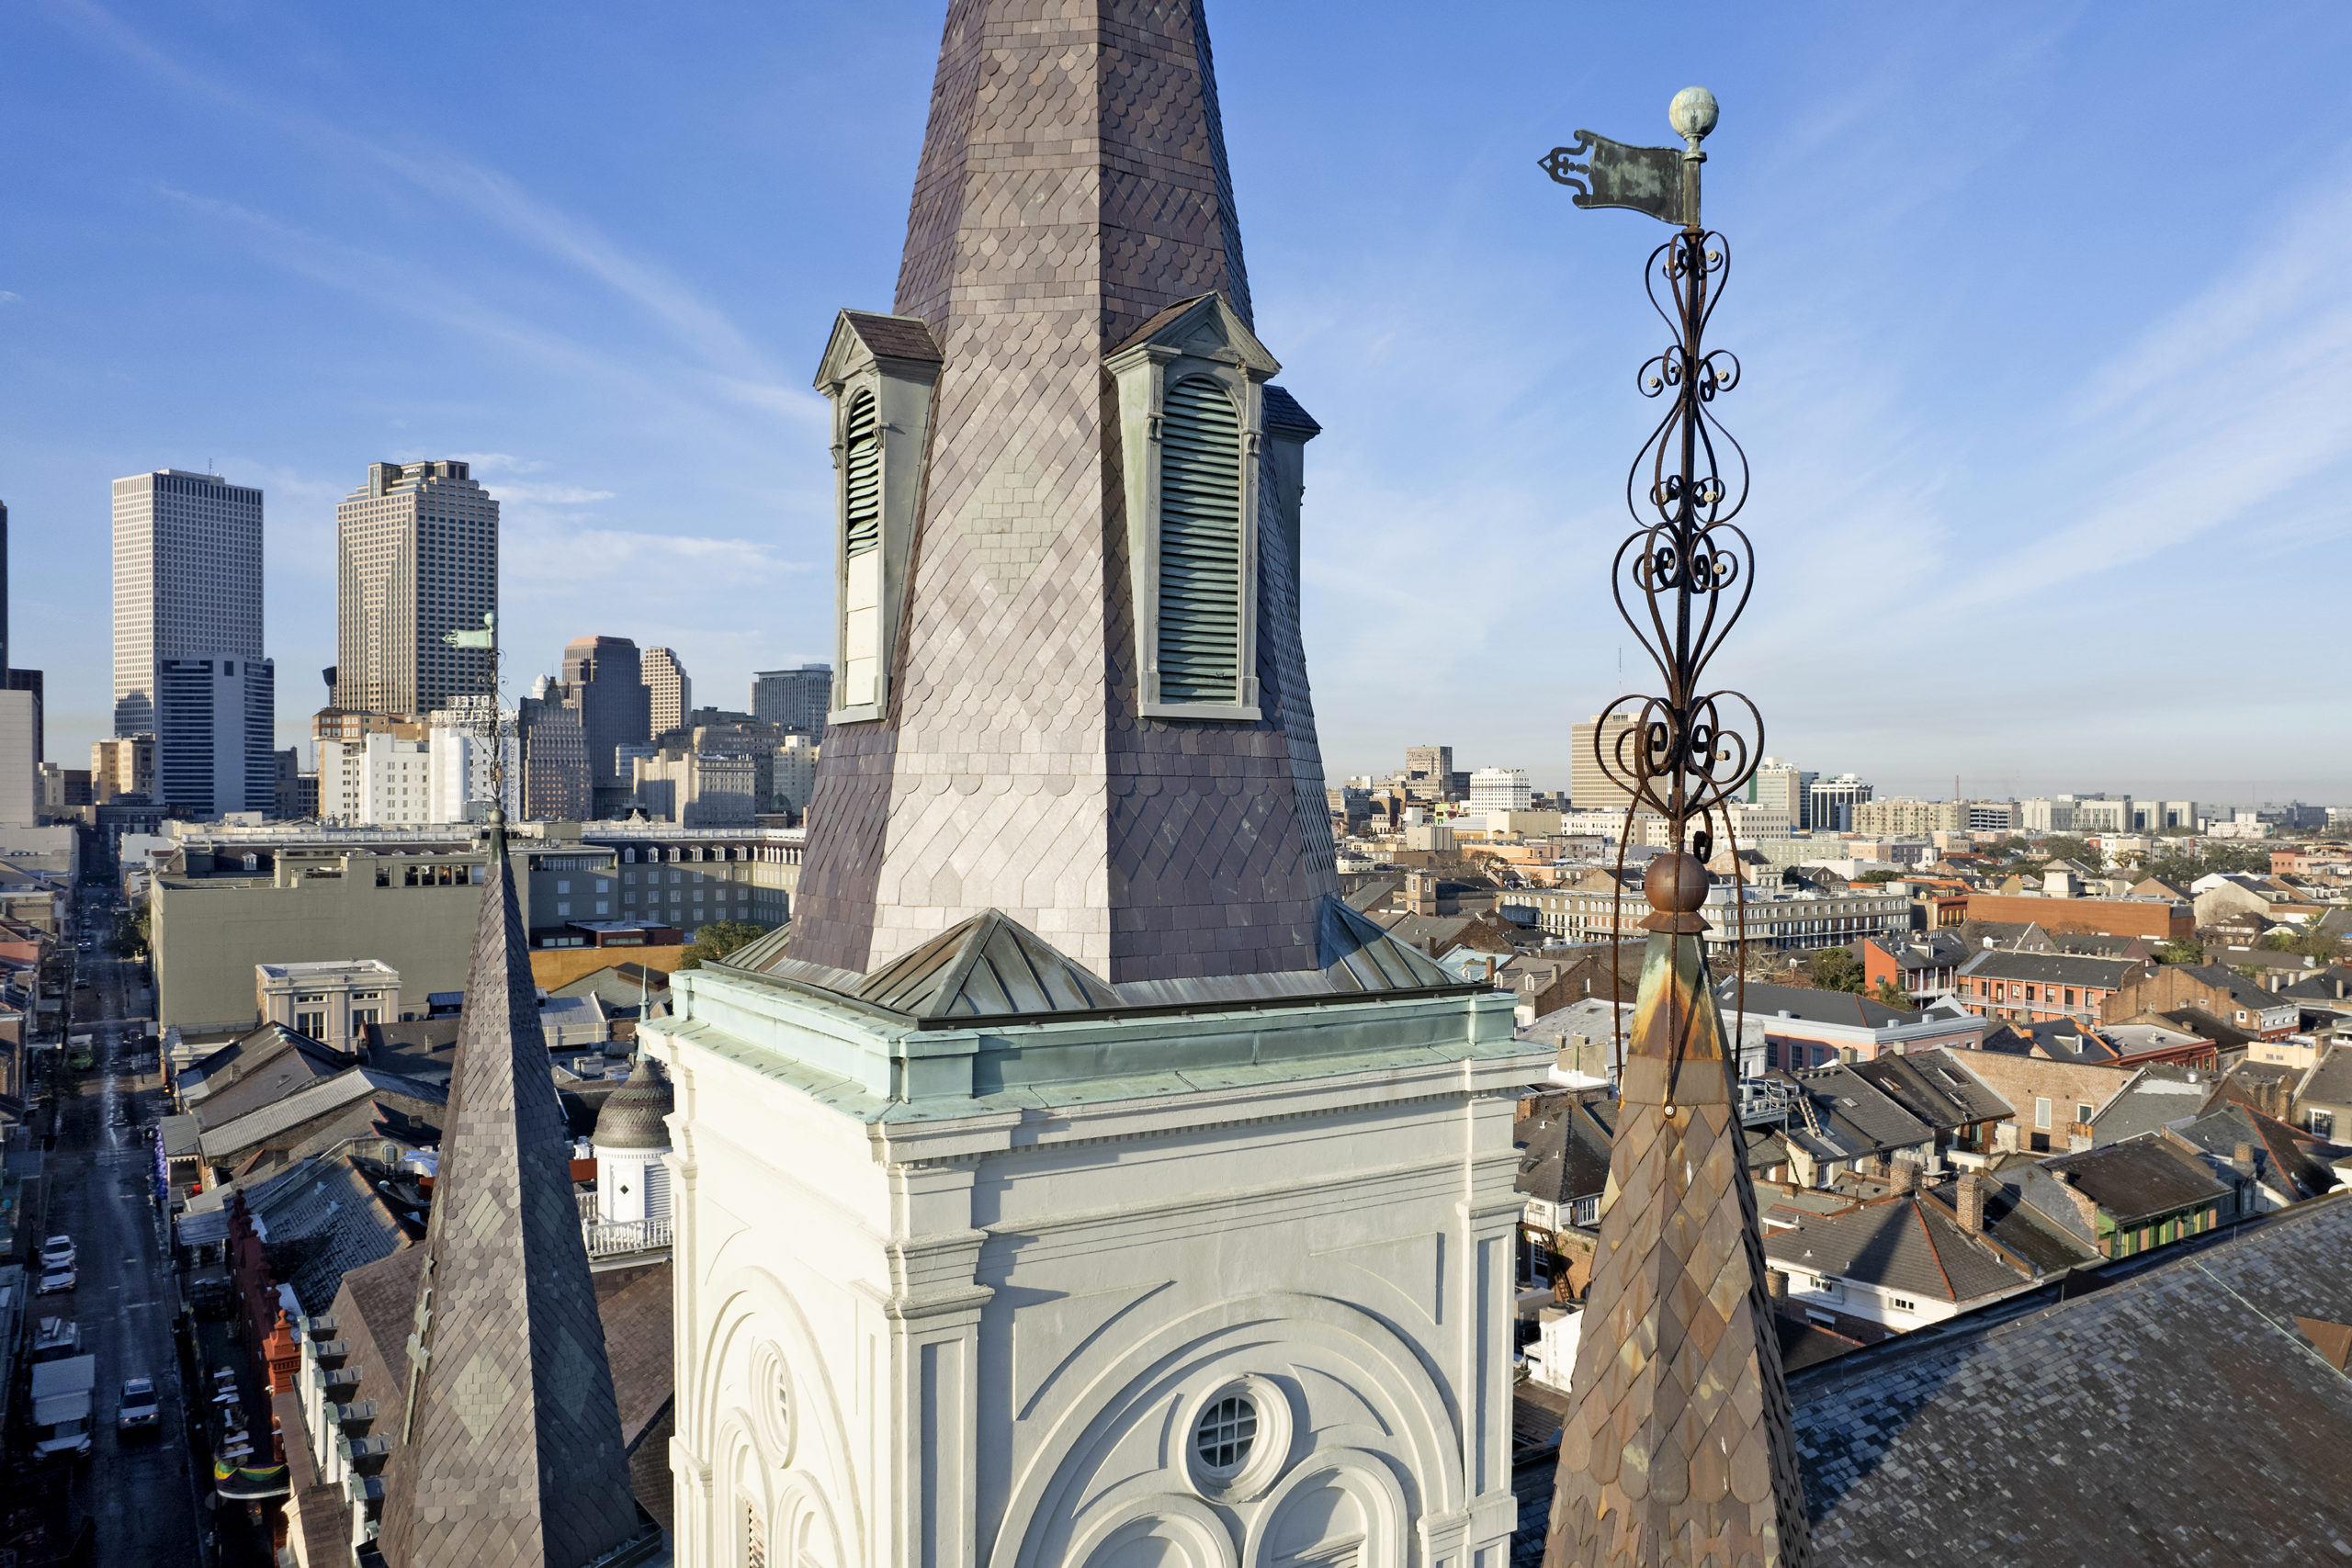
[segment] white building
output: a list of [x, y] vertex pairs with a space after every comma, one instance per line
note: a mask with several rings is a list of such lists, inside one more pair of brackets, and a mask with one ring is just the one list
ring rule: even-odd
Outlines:
[[321, 819], [342, 827], [385, 827], [416, 825], [450, 819], [434, 816], [432, 750], [429, 741], [402, 739], [379, 732], [353, 740], [321, 740], [317, 743]]
[[1532, 809], [1532, 789], [1528, 775], [1523, 770], [1490, 767], [1476, 770], [1471, 773], [1468, 809], [1472, 812], [1518, 812]]
[[231, 485], [216, 475], [167, 469], [115, 479], [112, 485], [114, 733], [119, 735], [155, 733], [157, 664], [166, 659], [259, 660], [263, 659], [263, 492], [257, 488]]
[[0, 689], [0, 826], [33, 827], [40, 812], [40, 695], [35, 692]]
[[518, 816], [523, 772], [517, 713], [507, 709], [498, 716], [496, 746], [483, 734], [488, 696], [454, 698], [449, 706], [428, 715], [428, 822], [453, 823], [484, 819], [495, 794], [492, 766], [498, 752], [503, 751], [510, 816]]
[[1816, 778], [1809, 784], [1806, 825], [1815, 831], [1849, 832], [1854, 827], [1854, 807], [1873, 798], [1873, 786], [1849, 772], [1833, 778]]
[[790, 734], [773, 751], [769, 798], [763, 809], [773, 812], [805, 812], [812, 799], [820, 749], [810, 736]]

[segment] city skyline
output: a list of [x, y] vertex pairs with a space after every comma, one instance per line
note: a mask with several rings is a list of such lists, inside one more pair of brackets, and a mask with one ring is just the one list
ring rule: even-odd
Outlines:
[[[2274, 107], [2320, 86], [2346, 17], [2311, 6], [2228, 28], [2183, 8], [2171, 27], [2016, 10], [1842, 27], [1826, 12], [1785, 29], [1715, 6], [1662, 27], [1605, 21], [1565, 58], [1539, 17], [1404, 52], [1437, 85], [1493, 75], [1482, 122], [1396, 116], [1381, 83], [1401, 69], [1393, 25], [1335, 28], [1326, 9], [1218, 16], [1236, 186], [1261, 316], [1302, 367], [1295, 388], [1325, 425], [1305, 515], [1306, 642], [1329, 779], [1389, 770], [1407, 744], [1442, 739], [1468, 766], [1523, 766], [1540, 788], [1566, 782], [1572, 726], [1638, 680], [1591, 569], [1619, 531], [1626, 366], [1653, 346], [1636, 308], [1645, 238], [1574, 223], [1533, 163], [1580, 124], [1664, 141], [1657, 83], [1708, 80], [1743, 132], [1717, 212], [1743, 260], [1715, 331], [1750, 371], [1724, 416], [1769, 463], [1751, 513], [1776, 572], [1740, 681], [1775, 717], [1770, 750], [1905, 794], [2019, 796], [2092, 789], [2238, 802], [2325, 798], [2352, 770], [2352, 739], [2328, 732], [2291, 750], [2210, 740], [2293, 722], [2325, 689], [2212, 655], [2329, 530], [2324, 510], [2277, 506], [2290, 486], [2324, 491], [2352, 446], [2325, 376], [2352, 324], [2312, 261], [2352, 220], [2352, 161], [2337, 144], [2245, 167], [2230, 145], [2304, 146]], [[333, 648], [334, 507], [366, 461], [466, 460], [502, 503], [510, 699], [582, 634], [675, 648], [710, 702], [743, 705], [753, 671], [832, 657], [824, 414], [808, 382], [831, 309], [887, 307], [924, 97], [889, 68], [937, 26], [928, 6], [724, 24], [580, 28], [538, 13], [497, 18], [481, 55], [395, 85], [376, 73], [390, 23], [262, 11], [208, 33], [87, 6], [20, 15], [10, 29], [58, 68], [18, 94], [31, 218], [0, 279], [14, 392], [0, 445], [0, 489], [17, 517], [16, 663], [50, 671], [49, 756], [74, 766], [111, 727], [96, 616], [106, 597], [105, 483], [138, 470], [209, 468], [269, 493], [267, 651], [279, 668], [279, 742], [302, 740]], [[563, 80], [639, 61], [650, 108], [624, 139], [543, 89], [499, 107], [499, 54], [528, 54]], [[788, 249], [741, 218], [744, 189], [770, 206], [839, 214], [837, 243]], [[793, 115], [820, 61], [870, 108], [854, 127]], [[2199, 226], [2174, 221], [2182, 189], [2231, 192]], [[2097, 157], [2100, 221], [2085, 224], [2073, 161]], [[1283, 70], [1310, 38], [1333, 66], [1310, 83]], [[1545, 330], [1498, 336], [1490, 321], [1533, 300]], [[356, 221], [361, 207], [437, 214], [431, 226]], [[1406, 206], [1443, 215], [1425, 234], [1399, 231]]]

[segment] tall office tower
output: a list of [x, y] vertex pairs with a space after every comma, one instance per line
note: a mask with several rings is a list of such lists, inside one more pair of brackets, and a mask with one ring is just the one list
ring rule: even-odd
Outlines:
[[30, 826], [37, 821], [45, 797], [40, 778], [44, 756], [41, 682], [40, 671], [18, 671], [9, 669], [7, 633], [6, 508], [0, 503], [0, 824]]
[[752, 710], [754, 717], [782, 726], [786, 730], [815, 736], [822, 734], [831, 705], [832, 686], [832, 668], [827, 663], [809, 663], [795, 669], [755, 672], [752, 694]]
[[1809, 790], [1817, 774], [1799, 770], [1795, 765], [1778, 758], [1765, 757], [1751, 776], [1747, 792], [1748, 800], [1760, 807], [1785, 814], [1794, 829], [1810, 826]]
[[1839, 832], [1852, 831], [1854, 807], [1873, 798], [1873, 786], [1849, 772], [1833, 779], [1810, 780], [1807, 790], [1809, 805], [1807, 825], [1815, 831]]
[[115, 735], [154, 733], [157, 666], [164, 660], [189, 658], [246, 660], [263, 658], [263, 491], [229, 484], [218, 476], [171, 469], [119, 479], [112, 484]]
[[1415, 798], [1448, 799], [1455, 795], [1452, 750], [1450, 746], [1426, 745], [1407, 748], [1404, 773], [1408, 793]]
[[239, 810], [273, 814], [277, 801], [274, 722], [274, 668], [272, 660], [215, 655], [159, 660], [154, 695], [157, 802], [189, 808], [203, 819]]
[[692, 709], [690, 676], [673, 650], [664, 647], [651, 647], [644, 650], [641, 664], [643, 682], [649, 693], [650, 736], [658, 736], [683, 726]]
[[519, 746], [519, 779], [509, 783], [507, 794], [518, 820], [579, 821], [592, 816], [594, 800], [585, 740], [577, 711], [550, 693], [551, 682], [518, 703], [516, 734]]
[[629, 775], [619, 771], [616, 756], [619, 746], [645, 746], [650, 741], [650, 693], [644, 682], [639, 651], [631, 639], [592, 635], [575, 638], [566, 648], [561, 685], [563, 700], [578, 713], [586, 748], [596, 817], [625, 808], [634, 789]]
[[[1630, 802], [1630, 793], [1605, 774], [1596, 758], [1595, 739], [1598, 733], [1612, 767], [1620, 766], [1619, 738], [1634, 728], [1632, 717], [1621, 713], [1609, 716], [1604, 730], [1600, 715], [1572, 726], [1571, 786], [1570, 798], [1574, 809], [1623, 811]], [[1631, 762], [1630, 741], [1625, 757]]]
[[479, 630], [498, 604], [498, 503], [469, 474], [467, 462], [445, 461], [370, 464], [367, 483], [338, 504], [338, 638], [333, 705], [346, 710], [420, 716], [445, 706], [454, 695], [488, 694], [493, 685], [490, 650], [449, 646], [450, 632]]

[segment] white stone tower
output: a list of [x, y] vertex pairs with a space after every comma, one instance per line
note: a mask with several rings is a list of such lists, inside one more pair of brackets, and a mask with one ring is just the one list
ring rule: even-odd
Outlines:
[[1339, 901], [1296, 615], [1303, 447], [1315, 432], [1251, 324], [1201, 9], [1186, 0], [953, 0], [894, 314], [842, 313], [818, 378], [837, 409], [842, 654], [796, 921], [725, 960], [674, 977], [674, 1014], [639, 1032], [674, 1084], [677, 1562], [701, 1568], [1502, 1568], [1515, 1516], [1510, 1472], [1516, 1091], [1549, 1066], [1513, 1040], [1509, 994], [1462, 985]]

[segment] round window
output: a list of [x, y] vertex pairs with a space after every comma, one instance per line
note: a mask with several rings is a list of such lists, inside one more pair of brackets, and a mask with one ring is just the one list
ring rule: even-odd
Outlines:
[[1254, 1403], [1244, 1393], [1230, 1393], [1214, 1400], [1204, 1408], [1195, 1424], [1193, 1439], [1195, 1456], [1205, 1478], [1221, 1481], [1238, 1473], [1247, 1464], [1256, 1440], [1259, 1416]]

